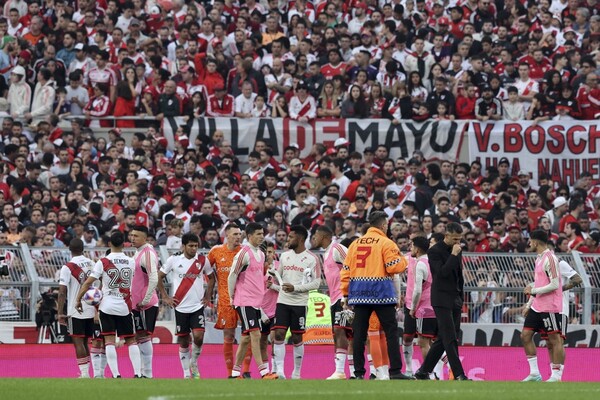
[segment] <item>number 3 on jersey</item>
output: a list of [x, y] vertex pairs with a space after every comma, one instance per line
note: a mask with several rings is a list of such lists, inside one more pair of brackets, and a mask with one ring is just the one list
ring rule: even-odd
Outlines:
[[372, 252], [372, 248], [368, 246], [359, 246], [357, 247], [356, 256], [357, 260], [356, 267], [359, 268], [365, 268], [367, 259], [371, 253]]

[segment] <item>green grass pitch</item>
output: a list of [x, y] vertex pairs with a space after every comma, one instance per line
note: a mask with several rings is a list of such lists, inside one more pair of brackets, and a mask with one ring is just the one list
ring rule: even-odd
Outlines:
[[77, 379], [0, 379], [1, 399], [20, 400], [42, 399], [47, 400], [94, 400], [98, 399], [157, 400], [226, 399], [303, 399], [308, 400], [331, 399], [349, 400], [354, 399], [418, 399], [422, 400], [455, 399], [466, 400], [525, 399], [596, 400], [600, 399], [600, 383], [490, 382], [356, 381], [320, 381], [316, 380], [296, 381], [226, 380], [168, 380], [154, 379], [150, 380], [116, 379], [97, 380]]

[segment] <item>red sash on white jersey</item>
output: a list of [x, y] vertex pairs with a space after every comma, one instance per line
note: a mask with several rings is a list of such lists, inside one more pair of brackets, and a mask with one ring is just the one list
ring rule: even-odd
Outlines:
[[194, 262], [190, 267], [186, 273], [179, 286], [174, 296], [177, 305], [181, 302], [191, 288], [195, 282], [197, 278], [201, 273], [202, 268], [205, 262], [205, 256], [199, 255]]
[[409, 184], [405, 184], [403, 188], [398, 195], [398, 204], [402, 204], [403, 203], [405, 199], [412, 190], [413, 188], [413, 186]]
[[521, 95], [525, 96], [529, 95], [530, 92], [533, 87], [534, 83], [531, 79], [524, 89], [523, 94]]
[[71, 273], [71, 274], [80, 284], [84, 283], [87, 277], [86, 273], [85, 273], [81, 267], [76, 264], [72, 262], [70, 262], [66, 263], [66, 265], [69, 269]]
[[[128, 307], [129, 311], [133, 310], [132, 309], [131, 292], [130, 288], [125, 288], [121, 287], [121, 278], [115, 283], [119, 286], [118, 287], [119, 292], [123, 295], [123, 298]], [[112, 262], [112, 261], [107, 258], [101, 258], [101, 262], [103, 266], [103, 270], [108, 274], [109, 270], [113, 269], [118, 271], [118, 269]]]
[[302, 117], [306, 115], [310, 110], [311, 108], [311, 104], [308, 98], [306, 100], [306, 104], [300, 109], [298, 113], [298, 117]]

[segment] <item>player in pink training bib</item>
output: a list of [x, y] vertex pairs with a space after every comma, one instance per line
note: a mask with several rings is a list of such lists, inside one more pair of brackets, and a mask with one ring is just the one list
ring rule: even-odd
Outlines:
[[[335, 372], [326, 379], [331, 380], [346, 379], [345, 368], [345, 364], [347, 357], [349, 362], [352, 361], [352, 354], [349, 354], [350, 345], [350, 340], [352, 337], [352, 328], [350, 323], [344, 317], [342, 303], [342, 296], [340, 285], [340, 272], [346, 257], [347, 247], [333, 241], [333, 231], [328, 227], [323, 225], [318, 227], [311, 239], [311, 245], [315, 248], [324, 248], [323, 268], [331, 302], [331, 311], [335, 351]], [[350, 364], [350, 373], [353, 377], [353, 365]]]
[[137, 250], [134, 256], [135, 264], [135, 272], [132, 285], [132, 296], [133, 312], [136, 334], [136, 339], [139, 346], [142, 359], [142, 376], [146, 378], [152, 378], [152, 361], [153, 355], [152, 336], [155, 326], [158, 313], [158, 298], [156, 290], [158, 282], [159, 257], [151, 244], [147, 243], [148, 233], [148, 228], [142, 225], [137, 225], [129, 232], [129, 239], [132, 244]]
[[241, 378], [241, 367], [248, 345], [251, 345], [253, 356], [263, 379], [278, 379], [277, 375], [270, 373], [267, 360], [262, 360], [260, 344], [262, 323], [260, 309], [262, 305], [266, 288], [264, 279], [265, 271], [265, 255], [259, 247], [264, 240], [264, 229], [259, 223], [249, 223], [245, 231], [249, 244], [241, 247], [239, 253], [235, 256], [228, 280], [229, 293], [232, 298], [230, 303], [235, 307], [242, 323], [242, 338], [236, 354], [236, 361], [232, 373], [232, 378]]
[[546, 231], [537, 230], [531, 233], [529, 242], [530, 246], [538, 255], [535, 262], [534, 279], [533, 285], [528, 285], [524, 290], [525, 295], [532, 295], [523, 313], [526, 317], [521, 337], [530, 367], [530, 373], [523, 381], [541, 381], [542, 378], [537, 363], [536, 347], [533, 341], [534, 332], [546, 333], [552, 349], [552, 374], [548, 381], [553, 382], [561, 381], [564, 365], [565, 353], [563, 345], [561, 319], [560, 314], [562, 310], [563, 300], [562, 289], [559, 268], [559, 262], [553, 251], [547, 247], [548, 237]]

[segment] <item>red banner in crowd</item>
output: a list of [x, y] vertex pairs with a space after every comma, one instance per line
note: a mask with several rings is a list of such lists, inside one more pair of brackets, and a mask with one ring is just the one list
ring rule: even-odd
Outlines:
[[516, 175], [520, 169], [529, 172], [536, 181], [541, 174], [547, 173], [551, 175], [555, 181], [564, 182], [571, 185], [578, 179], [583, 172], [590, 172], [595, 180], [600, 180], [600, 167], [599, 148], [600, 130], [596, 121], [548, 121], [534, 125], [529, 121], [512, 122], [508, 121], [488, 122], [471, 122], [468, 133], [470, 162], [478, 160], [482, 163], [484, 171], [487, 167], [496, 166], [501, 157], [507, 157], [510, 163], [511, 170], [509, 174]]
[[[207, 138], [216, 130], [223, 131], [226, 140], [230, 141], [236, 155], [245, 163], [248, 153], [253, 150], [255, 142], [260, 139], [265, 140], [274, 151], [276, 157], [281, 156], [287, 146], [294, 143], [299, 145], [302, 157], [307, 157], [314, 143], [322, 143], [329, 147], [340, 137], [349, 139], [351, 151], [363, 152], [365, 148], [385, 145], [389, 150], [389, 156], [394, 159], [398, 157], [410, 158], [414, 150], [421, 150], [427, 160], [441, 159], [454, 161], [458, 160], [463, 132], [469, 121], [438, 121], [416, 122], [408, 120], [395, 124], [385, 119], [318, 119], [308, 123], [303, 123], [289, 119], [275, 119], [265, 118], [261, 119], [221, 118], [201, 118], [190, 122], [190, 145], [194, 145], [196, 137]], [[179, 125], [187, 125], [183, 118], [167, 118], [162, 126], [170, 147], [175, 145], [174, 133]]]

